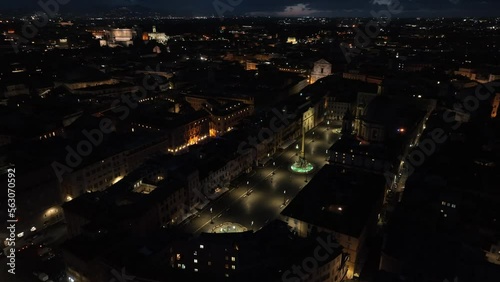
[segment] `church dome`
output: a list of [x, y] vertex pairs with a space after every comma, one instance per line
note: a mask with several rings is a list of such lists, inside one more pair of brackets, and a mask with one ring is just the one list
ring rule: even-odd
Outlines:
[[363, 115], [363, 120], [370, 123], [385, 124], [394, 122], [397, 117], [395, 115], [396, 110], [396, 106], [394, 102], [388, 97], [383, 95], [378, 95], [371, 101], [365, 109]]

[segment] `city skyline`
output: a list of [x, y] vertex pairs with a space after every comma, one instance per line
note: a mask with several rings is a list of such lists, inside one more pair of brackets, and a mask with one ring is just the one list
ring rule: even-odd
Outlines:
[[[322, 0], [302, 1], [296, 1], [292, 2], [283, 0], [264, 1], [224, 0], [206, 1], [202, 0], [170, 1], [147, 0], [105, 1], [90, 0], [83, 2], [75, 0], [71, 1], [61, 1], [60, 9], [61, 13], [69, 13], [77, 15], [88, 13], [95, 13], [125, 7], [134, 7], [143, 12], [152, 12], [164, 15], [187, 16], [253, 16], [286, 17], [370, 17], [373, 13], [387, 8], [387, 5], [391, 4], [391, 0], [382, 0], [326, 1]], [[403, 0], [393, 3], [402, 7], [398, 17], [494, 17], [498, 15], [497, 11], [500, 7], [500, 3], [489, 0], [445, 0], [441, 1], [419, 0]], [[0, 15], [3, 9], [5, 14], [15, 11], [42, 11], [41, 6], [51, 1], [41, 1], [37, 2], [25, 0], [0, 3]]]

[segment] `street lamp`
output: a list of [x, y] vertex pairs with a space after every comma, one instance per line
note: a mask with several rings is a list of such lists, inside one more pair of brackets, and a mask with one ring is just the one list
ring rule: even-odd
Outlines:
[[211, 218], [211, 224], [215, 223], [213, 221], [213, 208], [210, 208]]
[[286, 190], [284, 190], [284, 198], [283, 205], [287, 204], [286, 203]]
[[247, 181], [247, 193], [246, 191], [247, 195], [249, 195], [250, 190], [249, 181]]

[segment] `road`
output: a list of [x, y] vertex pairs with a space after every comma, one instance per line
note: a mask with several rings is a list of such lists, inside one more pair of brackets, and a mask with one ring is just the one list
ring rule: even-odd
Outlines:
[[253, 171], [234, 180], [231, 186], [236, 188], [230, 190], [204, 207], [196, 216], [181, 225], [184, 230], [197, 235], [203, 232], [211, 232], [214, 227], [225, 222], [239, 223], [250, 230], [258, 230], [270, 221], [278, 217], [284, 206], [284, 202], [288, 203], [307, 183], [316, 172], [327, 163], [327, 151], [334, 142], [339, 138], [340, 134], [334, 132], [333, 127], [323, 123], [306, 133], [306, 159], [316, 167], [310, 175], [302, 175], [291, 172], [289, 168], [298, 157], [299, 151], [296, 146], [301, 144], [300, 138], [286, 149], [274, 155], [272, 160], [263, 167], [254, 168]]

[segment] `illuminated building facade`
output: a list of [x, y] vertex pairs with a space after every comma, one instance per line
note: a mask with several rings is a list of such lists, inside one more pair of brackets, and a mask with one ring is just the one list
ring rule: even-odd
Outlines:
[[500, 103], [500, 93], [496, 93], [495, 97], [494, 98], [492, 103], [492, 107], [491, 118], [496, 118], [497, 116]]
[[311, 73], [310, 80], [310, 84], [314, 83], [318, 80], [332, 74], [332, 65], [327, 61], [323, 59], [320, 60], [315, 62]]
[[109, 187], [115, 183], [129, 172], [126, 152], [121, 152], [119, 153], [108, 157], [96, 162], [90, 164], [72, 172], [67, 174], [64, 178], [61, 184], [61, 190], [64, 201], [68, 201], [85, 193], [98, 191], [102, 191]]
[[143, 40], [145, 41], [154, 40], [159, 43], [165, 45], [166, 45], [169, 39], [169, 35], [168, 37], [165, 33], [161, 33], [157, 32], [156, 27], [157, 26], [153, 26], [152, 31], [153, 32], [148, 32], [143, 34]]
[[117, 46], [127, 47], [133, 44], [133, 39], [137, 36], [137, 32], [133, 29], [123, 28], [125, 29], [119, 28], [112, 29], [106, 30], [103, 37], [100, 41], [100, 46], [119, 47]]

